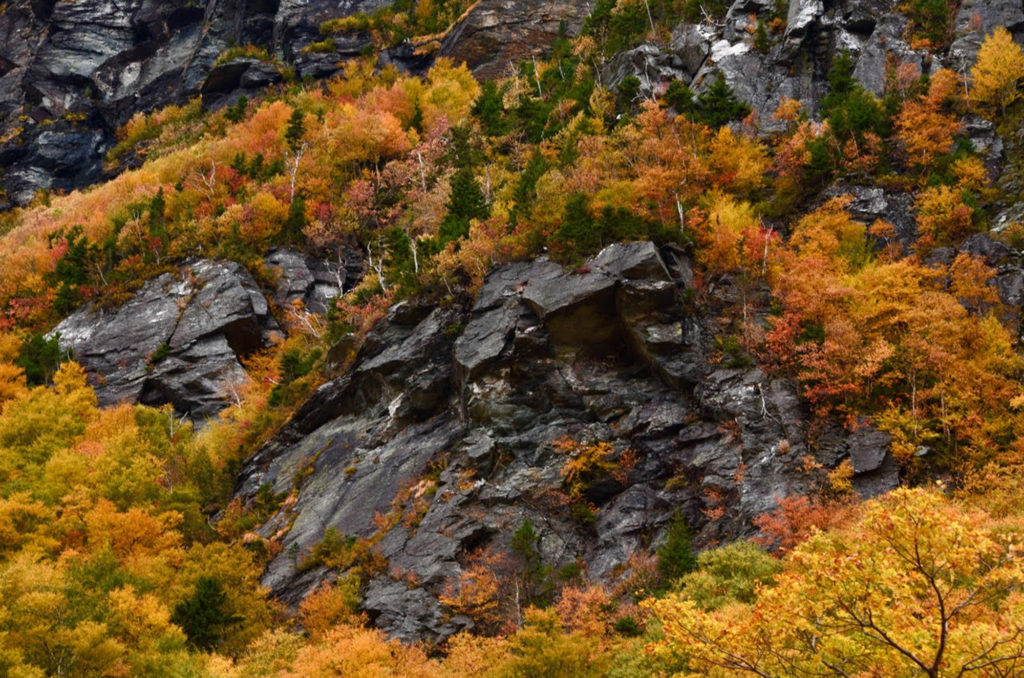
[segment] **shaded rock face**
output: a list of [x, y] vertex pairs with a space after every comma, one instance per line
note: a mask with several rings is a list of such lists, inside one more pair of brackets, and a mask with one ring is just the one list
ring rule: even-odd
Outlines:
[[[336, 36], [335, 49], [327, 53], [305, 52], [302, 48], [322, 38], [318, 28], [324, 21], [386, 6], [389, 0], [126, 0], [117, 3], [110, 0], [9, 0], [0, 17], [0, 140], [0, 167], [5, 168], [0, 180], [10, 203], [26, 204], [39, 189], [69, 190], [104, 179], [103, 156], [113, 144], [115, 130], [135, 113], [182, 102], [201, 94], [206, 105], [220, 107], [282, 80], [281, 64], [291, 65], [298, 77], [326, 77], [339, 73], [339, 62], [359, 56], [369, 44], [369, 35]], [[542, 51], [554, 41], [561, 21], [575, 32], [589, 11], [589, 4], [557, 0], [482, 0], [444, 42], [440, 54], [467, 61], [478, 75], [488, 77], [504, 72], [508, 64]], [[434, 57], [417, 55], [410, 46], [401, 45], [383, 54], [381, 60], [407, 70], [426, 71]], [[229, 46], [249, 44], [263, 47], [279, 61], [275, 64], [246, 57], [214, 65]]]
[[279, 249], [270, 252], [264, 259], [264, 264], [275, 278], [274, 302], [281, 308], [290, 308], [300, 301], [303, 308], [314, 313], [326, 314], [332, 300], [355, 287], [363, 277], [363, 261], [360, 253], [347, 247], [336, 261], [328, 261], [293, 250]]
[[231, 390], [246, 378], [239, 358], [266, 346], [278, 328], [262, 293], [248, 271], [238, 263], [196, 260], [175, 274], [167, 273], [147, 282], [131, 300], [114, 311], [87, 307], [71, 315], [54, 329], [62, 350], [71, 351], [89, 374], [101, 405], [111, 405], [123, 401], [153, 405], [172, 404], [178, 411], [198, 420], [213, 415], [225, 406]]
[[[1001, 319], [1016, 330], [1019, 339], [1024, 338], [1024, 269], [1024, 253], [1015, 250], [1005, 243], [994, 239], [988, 233], [978, 233], [967, 239], [961, 246], [959, 251], [979, 258], [996, 273], [989, 284], [995, 288], [1000, 300], [1006, 307], [1002, 310], [1008, 315]], [[957, 252], [949, 252], [947, 256], [951, 261]]]
[[564, 24], [568, 35], [577, 34], [594, 4], [593, 0], [570, 2], [563, 0], [481, 0], [469, 13], [465, 20], [456, 26], [443, 41], [439, 55], [452, 58], [457, 62], [465, 61], [478, 78], [493, 78], [506, 75], [509, 66], [541, 54], [557, 38], [560, 26]]
[[[580, 560], [593, 577], [611, 579], [634, 551], [658, 544], [672, 515], [681, 514], [699, 531], [699, 544], [749, 535], [751, 518], [774, 508], [777, 498], [808, 489], [798, 468], [805, 454], [818, 452], [806, 440], [807, 416], [794, 384], [751, 367], [728, 369], [711, 363], [709, 318], [683, 304], [689, 266], [684, 255], [645, 242], [610, 246], [574, 273], [546, 260], [505, 265], [489, 274], [472, 308], [397, 305], [368, 338], [351, 372], [319, 388], [278, 436], [248, 461], [240, 476], [239, 497], [248, 502], [264, 487], [279, 495], [297, 492], [258, 532], [281, 540], [284, 550], [267, 565], [263, 582], [285, 601], [295, 604], [328, 574], [321, 568], [296, 568], [331, 527], [348, 536], [377, 537], [375, 549], [388, 560], [389, 569], [372, 575], [364, 593], [364, 608], [379, 627], [399, 638], [438, 640], [472, 625], [469, 619], [448, 614], [437, 597], [466, 565], [467, 554], [486, 545], [507, 550], [511, 536], [528, 518], [537, 529], [545, 562], [555, 568]], [[583, 442], [608, 441], [627, 474], [598, 473], [588, 479], [583, 494], [597, 509], [595, 520], [582, 523], [572, 520], [561, 472], [567, 457], [552, 443], [567, 436]], [[886, 437], [867, 427], [856, 441], [838, 429], [825, 452], [833, 465], [852, 455], [858, 481], [869, 494], [895, 485]], [[375, 514], [395, 517], [382, 530]]]

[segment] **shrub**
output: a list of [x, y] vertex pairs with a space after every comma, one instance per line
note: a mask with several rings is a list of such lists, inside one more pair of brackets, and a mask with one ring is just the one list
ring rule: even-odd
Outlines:
[[741, 540], [720, 548], [705, 551], [696, 558], [696, 570], [682, 577], [679, 581], [680, 590], [690, 599], [703, 609], [712, 610], [733, 602], [752, 603], [755, 599], [755, 589], [758, 584], [771, 584], [782, 569], [782, 563], [752, 542]]
[[14, 363], [24, 370], [26, 380], [29, 385], [43, 385], [51, 382], [60, 365], [61, 359], [58, 336], [47, 339], [43, 334], [32, 334], [22, 345]]

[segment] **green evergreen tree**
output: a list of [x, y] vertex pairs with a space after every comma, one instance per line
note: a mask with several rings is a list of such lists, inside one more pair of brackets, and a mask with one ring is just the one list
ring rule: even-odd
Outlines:
[[758, 19], [755, 32], [754, 43], [754, 48], [758, 51], [763, 53], [768, 51], [770, 44], [766, 26], [763, 20]]
[[289, 207], [289, 213], [281, 229], [280, 235], [282, 242], [299, 242], [302, 238], [302, 232], [306, 224], [305, 199], [301, 192], [297, 192], [292, 201]]
[[248, 98], [244, 95], [239, 97], [234, 105], [228, 107], [225, 111], [225, 118], [231, 122], [236, 123], [241, 121], [246, 111], [248, 103]]
[[514, 193], [515, 205], [510, 218], [513, 224], [517, 223], [520, 214], [529, 215], [536, 196], [536, 187], [540, 178], [547, 170], [549, 165], [547, 160], [537, 147], [535, 148], [521, 174]]
[[92, 259], [98, 252], [98, 248], [88, 243], [80, 225], [76, 225], [65, 233], [62, 228], [49, 236], [51, 249], [60, 239], [66, 240], [67, 248], [64, 254], [56, 263], [50, 276], [58, 284], [54, 307], [60, 314], [67, 314], [73, 311], [81, 302], [80, 287], [88, 282]]
[[695, 119], [711, 127], [719, 127], [737, 119], [742, 119], [750, 113], [750, 107], [737, 99], [734, 93], [721, 74], [714, 83], [697, 97], [695, 104]]
[[529, 518], [524, 520], [513, 535], [510, 543], [513, 553], [520, 559], [523, 569], [523, 578], [525, 586], [524, 593], [528, 603], [540, 606], [544, 606], [550, 603], [550, 599], [553, 592], [553, 584], [551, 580], [552, 568], [544, 563], [541, 548], [541, 539]]
[[418, 100], [415, 103], [413, 116], [410, 122], [410, 127], [418, 133], [422, 135], [424, 131], [423, 122], [424, 124], [424, 116], [422, 108]]
[[47, 339], [41, 334], [33, 334], [20, 346], [18, 358], [13, 362], [24, 370], [25, 376], [29, 385], [43, 385], [50, 382], [60, 365], [60, 351], [58, 337]]
[[602, 241], [595, 227], [594, 219], [591, 213], [588, 196], [583, 193], [576, 193], [569, 200], [566, 206], [562, 222], [556, 232], [554, 239], [564, 251], [564, 256], [569, 259], [579, 258], [596, 249]]
[[657, 569], [665, 583], [669, 584], [696, 568], [696, 559], [692, 546], [692, 533], [682, 515], [677, 513], [669, 524], [665, 541], [657, 548], [658, 562]]
[[150, 202], [148, 212], [148, 228], [150, 236], [159, 240], [161, 244], [161, 251], [165, 251], [170, 243], [170, 237], [166, 225], [166, 202], [162, 186]]
[[191, 646], [203, 651], [213, 650], [221, 643], [227, 630], [243, 621], [242, 617], [230, 613], [227, 608], [228, 599], [219, 580], [212, 577], [204, 576], [197, 581], [196, 588], [192, 596], [182, 601], [175, 607], [171, 620], [182, 628]]
[[642, 84], [639, 78], [631, 75], [623, 79], [617, 86], [618, 102], [618, 109], [624, 112], [629, 111], [637, 102]]
[[548, 126], [548, 121], [554, 107], [554, 103], [528, 96], [522, 96], [515, 111], [516, 128], [522, 131], [527, 141], [534, 143], [538, 143], [544, 139]]
[[508, 122], [505, 114], [501, 91], [493, 80], [487, 80], [482, 85], [480, 94], [473, 106], [472, 113], [480, 122], [487, 136], [501, 136], [508, 132]]
[[449, 242], [458, 239], [468, 237], [471, 219], [485, 219], [489, 214], [489, 208], [482, 190], [473, 173], [471, 168], [467, 166], [458, 170], [453, 177], [449, 199], [446, 204], [447, 212], [439, 228], [439, 243], [442, 247]]
[[862, 142], [864, 132], [873, 132], [883, 138], [888, 135], [889, 117], [884, 110], [882, 104], [874, 96], [863, 89], [853, 76], [854, 62], [848, 53], [843, 52], [834, 59], [828, 74], [830, 92], [821, 100], [821, 115], [828, 120], [830, 129], [837, 139], [843, 142], [853, 137]]
[[677, 113], [685, 115], [691, 115], [694, 111], [694, 95], [691, 89], [685, 84], [678, 80], [673, 80], [668, 86], [662, 98], [665, 104], [674, 109]]
[[289, 147], [293, 152], [298, 150], [305, 132], [303, 114], [299, 109], [294, 109], [289, 119], [285, 134], [285, 138]]

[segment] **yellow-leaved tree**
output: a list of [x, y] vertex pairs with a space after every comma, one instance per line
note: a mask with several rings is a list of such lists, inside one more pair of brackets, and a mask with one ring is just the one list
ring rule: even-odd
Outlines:
[[963, 508], [936, 491], [900, 489], [866, 505], [860, 519], [847, 528], [817, 534], [796, 548], [786, 559], [786, 569], [771, 587], [760, 587], [752, 604], [737, 603], [707, 612], [683, 593], [647, 604], [662, 621], [664, 636], [648, 649], [669, 665], [683, 665], [698, 675], [783, 677], [788, 676], [1012, 676], [1024, 672], [1024, 565], [1021, 558], [1022, 526], [997, 525], [987, 514]]
[[973, 98], [982, 106], [992, 111], [998, 108], [1000, 113], [1005, 113], [1007, 107], [1020, 97], [1018, 83], [1024, 76], [1024, 51], [1014, 42], [1010, 33], [1003, 27], [996, 27], [993, 33], [985, 39], [978, 53], [977, 61], [971, 71], [971, 76], [973, 83]]

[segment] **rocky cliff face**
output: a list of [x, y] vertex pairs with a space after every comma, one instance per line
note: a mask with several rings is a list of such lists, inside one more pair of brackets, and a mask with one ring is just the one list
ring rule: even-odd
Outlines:
[[699, 91], [721, 74], [740, 99], [752, 106], [764, 131], [772, 131], [772, 117], [782, 97], [798, 100], [812, 116], [827, 90], [827, 76], [833, 57], [842, 52], [848, 53], [855, 62], [854, 76], [867, 91], [882, 96], [891, 64], [902, 62], [913, 64], [926, 74], [945, 67], [961, 73], [970, 68], [983, 38], [996, 26], [1004, 26], [1018, 36], [1024, 34], [1024, 10], [1019, 2], [986, 2], [974, 0], [961, 1], [954, 20], [955, 38], [949, 47], [937, 52], [911, 46], [907, 35], [908, 19], [897, 0], [793, 0], [789, 2], [784, 31], [769, 38], [768, 44], [758, 49], [753, 38], [758, 21], [769, 23], [779, 6], [771, 0], [739, 0], [733, 3], [721, 21], [713, 24], [679, 24], [669, 46], [644, 45], [616, 56], [605, 69], [606, 85], [613, 85], [630, 75], [640, 78], [643, 93], [652, 93], [674, 78], [682, 81]]
[[[369, 35], [337, 36], [332, 50], [303, 50], [321, 37], [318, 26], [324, 21], [388, 4], [386, 0], [133, 0], [119, 4], [105, 0], [11, 0], [0, 13], [0, 37], [6, 47], [0, 57], [0, 163], [7, 202], [24, 204], [41, 188], [67, 190], [97, 181], [103, 176], [103, 154], [112, 146], [114, 130], [135, 114], [202, 94], [207, 104], [216, 106], [280, 81], [285, 66], [293, 67], [297, 77], [324, 77], [337, 73], [339, 63], [361, 53], [368, 44]], [[613, 86], [629, 75], [638, 76], [647, 95], [677, 78], [698, 90], [720, 74], [757, 113], [766, 132], [780, 97], [796, 98], [813, 114], [826, 87], [826, 75], [833, 56], [844, 50], [856, 59], [855, 75], [869, 92], [883, 92], [888, 60], [910, 61], [926, 72], [944, 65], [960, 72], [971, 65], [983, 35], [999, 24], [1024, 34], [1024, 10], [1017, 1], [963, 0], [955, 17], [956, 40], [936, 58], [906, 42], [907, 19], [895, 0], [794, 0], [788, 4], [785, 27], [762, 51], [754, 48], [752, 34], [758, 20], [766, 21], [778, 12], [772, 0], [738, 0], [717, 24], [680, 24], [668, 46], [645, 45], [615, 57], [604, 68], [604, 85]], [[385, 51], [380, 58], [405, 69], [425, 70], [437, 55], [466, 61], [479, 77], [503, 75], [511, 65], [544, 51], [564, 25], [570, 35], [578, 32], [593, 3], [561, 0], [482, 0], [445, 36], [435, 54], [423, 54], [406, 44]], [[230, 46], [250, 44], [265, 48], [276, 61], [241, 58], [218, 64], [218, 57]]]
[[[0, 131], [0, 181], [10, 203], [25, 204], [39, 189], [70, 190], [102, 179], [104, 153], [112, 146], [114, 131], [135, 113], [181, 102], [201, 94], [209, 105], [218, 105], [280, 81], [286, 65], [294, 68], [296, 77], [326, 77], [337, 72], [341, 61], [359, 55], [370, 42], [367, 34], [336, 38], [333, 50], [306, 52], [302, 48], [323, 38], [318, 30], [323, 21], [385, 6], [388, 0], [129, 0], [120, 3], [108, 0], [11, 0], [0, 11]], [[552, 43], [563, 20], [572, 31], [580, 26], [589, 4], [554, 0], [483, 0], [445, 40], [440, 53], [469, 63], [481, 75], [501, 74], [508, 65]], [[409, 46], [399, 46], [382, 54], [382, 61], [418, 71], [429, 67], [434, 57], [417, 55]], [[263, 48], [274, 57], [274, 62], [242, 57], [218, 64], [218, 57], [232, 46], [250, 44]]]
[[[263, 582], [285, 601], [295, 604], [329, 574], [323, 566], [300, 567], [329, 528], [369, 540], [389, 565], [368, 580], [363, 607], [384, 631], [405, 639], [440, 639], [471, 625], [469, 618], [447, 615], [438, 598], [475, 550], [488, 545], [507, 550], [512, 534], [527, 519], [538, 529], [543, 560], [553, 567], [581, 562], [591, 576], [613, 580], [632, 552], [661, 543], [672, 515], [680, 512], [705, 545], [750, 534], [752, 518], [773, 508], [779, 497], [808, 490], [800, 459], [811, 450], [828, 469], [850, 459], [857, 491], [867, 496], [888, 490], [899, 482], [887, 435], [865, 425], [850, 434], [838, 426], [812, 431], [796, 385], [749, 365], [724, 363], [713, 348], [719, 312], [736, 301], [727, 277], [707, 292], [708, 306], [695, 307], [690, 262], [682, 252], [638, 243], [609, 247], [575, 272], [543, 259], [493, 270], [471, 306], [399, 304], [369, 336], [348, 373], [323, 385], [276, 438], [252, 457], [241, 472], [237, 499], [251, 505], [266, 495], [290, 497], [256, 532], [284, 548], [269, 561]], [[214, 65], [228, 44], [261, 44], [301, 76], [325, 77], [366, 45], [365, 35], [338, 41], [332, 52], [303, 52], [324, 20], [379, 6], [378, 0], [210, 0], [206, 3], [12, 0], [0, 16], [0, 36], [9, 47], [0, 58], [0, 158], [9, 199], [23, 203], [39, 187], [70, 188], [97, 179], [114, 128], [134, 113], [202, 93], [212, 103], [281, 79], [278, 67], [252, 58]], [[358, 257], [336, 267], [287, 250], [266, 257], [278, 272], [276, 288], [264, 289], [237, 263], [202, 260], [150, 281], [121, 309], [84, 308], [57, 327], [62, 343], [90, 371], [102, 402], [168, 403], [198, 419], [216, 412], [242, 374], [240, 359], [282, 331], [273, 313], [297, 300], [318, 313], [361, 275]], [[915, 63], [925, 74], [943, 65], [962, 72], [973, 59], [983, 34], [998, 24], [1024, 34], [1024, 10], [1017, 1], [963, 0], [955, 17], [956, 39], [933, 57], [909, 44], [897, 0], [790, 0], [784, 29], [755, 50], [752, 29], [777, 11], [772, 0], [737, 0], [720, 22], [678, 26], [669, 45], [644, 45], [610, 59], [601, 73], [606, 87], [635, 75], [648, 96], [676, 78], [699, 90], [720, 74], [755, 111], [765, 132], [781, 97], [797, 98], [812, 115], [826, 90], [828, 69], [837, 52], [848, 51], [856, 63], [854, 75], [870, 92], [882, 93], [890, 58]], [[479, 76], [491, 77], [550, 42], [562, 26], [578, 31], [590, 4], [558, 1], [482, 0], [442, 42], [438, 54], [467, 60]], [[908, 244], [916, 238], [911, 195], [878, 187], [841, 185], [825, 195], [852, 194], [851, 213], [866, 224], [884, 216]], [[584, 485], [585, 511], [574, 510], [563, 475], [567, 456], [556, 443], [567, 436], [580, 442], [607, 442], [622, 473], [597, 472]], [[996, 284], [1003, 301], [1018, 309], [1024, 301], [1024, 260], [1007, 247], [979, 234], [962, 246], [997, 268]], [[990, 122], [969, 118], [966, 130], [996, 176], [1004, 149]], [[432, 61], [404, 45], [382, 56], [406, 68], [423, 68]], [[936, 262], [951, 261], [957, 252], [941, 248], [932, 255]], [[1003, 186], [1020, 181], [1004, 173]]]
[[[326, 576], [325, 569], [300, 567], [329, 527], [351, 537], [373, 537], [389, 568], [371, 577], [365, 592], [364, 610], [388, 633], [406, 639], [440, 639], [472, 624], [467, 618], [446, 616], [437, 597], [465, 565], [470, 551], [489, 545], [507, 549], [512, 534], [527, 519], [539, 531], [544, 561], [553, 567], [582, 562], [591, 576], [612, 580], [633, 551], [658, 544], [672, 515], [681, 512], [704, 544], [749, 534], [751, 518], [774, 507], [776, 498], [804, 490], [806, 478], [796, 470], [808, 448], [807, 417], [793, 383], [774, 378], [753, 367], [729, 367], [711, 362], [712, 317], [685, 304], [691, 274], [687, 259], [674, 250], [659, 251], [650, 242], [611, 246], [574, 273], [546, 260], [508, 265], [490, 273], [472, 308], [398, 305], [370, 336], [350, 373], [322, 386], [274, 441], [253, 456], [242, 471], [239, 498], [250, 503], [258, 494], [295, 495], [257, 533], [280, 540], [284, 548], [268, 565], [263, 582], [285, 601], [296, 603]], [[852, 455], [858, 490], [870, 495], [895, 487], [898, 472], [887, 451], [888, 436], [864, 427], [851, 436], [832, 430], [818, 444], [830, 465]], [[580, 441], [609, 443], [626, 474], [599, 473], [588, 479], [583, 495], [597, 510], [590, 519], [573, 512], [562, 473], [567, 457], [554, 443], [567, 436]], [[381, 526], [380, 515], [395, 518]]]
[[439, 55], [449, 57], [458, 62], [464, 61], [473, 68], [474, 74], [481, 78], [494, 78], [507, 75], [510, 67], [539, 54], [556, 39], [562, 26], [568, 35], [576, 35], [593, 7], [595, 1], [566, 2], [562, 0], [482, 0], [465, 19], [454, 28], [444, 40]]
[[[53, 330], [62, 350], [71, 353], [89, 374], [101, 406], [125, 401], [153, 405], [172, 404], [178, 412], [200, 422], [227, 406], [233, 388], [246, 378], [240, 360], [274, 340], [283, 333], [263, 292], [247, 269], [234, 262], [195, 260], [184, 265], [175, 273], [166, 273], [145, 283], [129, 302], [115, 309], [90, 306], [73, 313]], [[353, 255], [348, 261], [333, 265], [289, 250], [277, 250], [266, 257], [267, 272], [277, 280], [275, 290], [267, 290], [278, 309], [288, 309], [296, 300], [312, 312], [325, 313], [329, 300], [353, 286], [361, 275], [361, 260]]]

